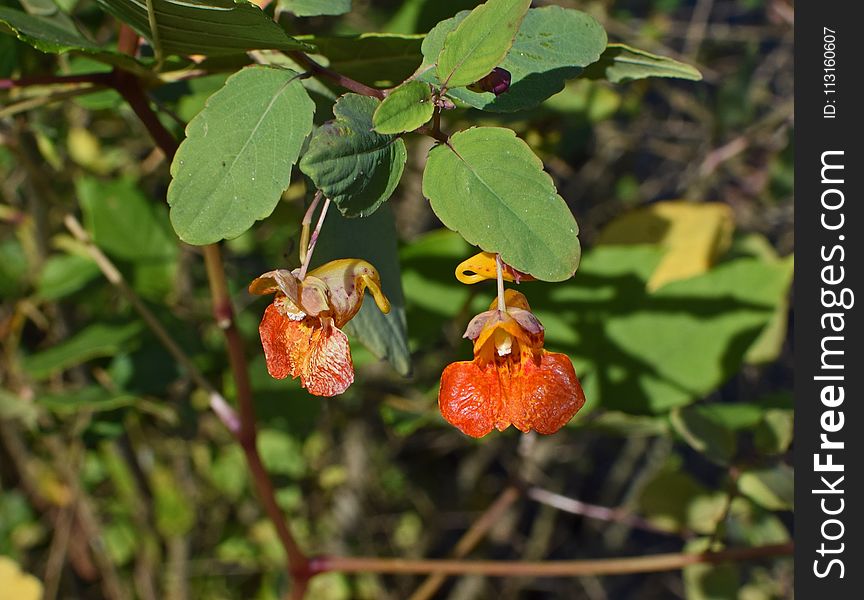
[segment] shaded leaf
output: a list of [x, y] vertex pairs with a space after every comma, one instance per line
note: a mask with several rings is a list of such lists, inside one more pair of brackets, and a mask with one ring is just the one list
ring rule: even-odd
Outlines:
[[134, 322], [124, 325], [108, 325], [100, 323], [91, 325], [58, 345], [27, 357], [23, 361], [23, 368], [33, 378], [39, 380], [44, 379], [55, 373], [97, 357], [112, 356], [128, 345], [131, 340], [138, 336], [142, 328], [140, 323]]
[[[736, 598], [741, 586], [741, 578], [740, 567], [734, 564], [722, 565], [697, 564], [683, 568], [683, 574], [684, 586], [687, 600], [721, 600]], [[704, 538], [688, 542], [684, 550], [689, 553], [701, 553], [710, 549], [710, 540]]]
[[0, 32], [7, 32], [12, 34], [22, 41], [43, 52], [62, 53], [74, 50], [95, 54], [102, 53], [103, 49], [88, 40], [76, 30], [60, 23], [48, 16], [30, 14], [4, 6], [0, 6]]
[[196, 521], [195, 505], [184, 493], [184, 488], [171, 471], [161, 465], [156, 465], [150, 474], [150, 488], [153, 493], [153, 506], [156, 528], [164, 538], [182, 537], [192, 529]]
[[339, 99], [334, 107], [335, 120], [327, 123], [317, 129], [310, 140], [308, 149], [300, 162], [300, 168], [327, 197], [331, 199], [345, 216], [367, 216], [373, 213], [393, 192], [401, 177], [407, 157], [407, 153], [404, 142], [395, 136], [379, 134], [372, 130], [373, 113], [380, 103], [374, 98], [347, 93]]
[[91, 281], [99, 276], [100, 272], [96, 264], [89, 258], [75, 255], [56, 255], [47, 259], [43, 265], [36, 288], [36, 292], [39, 298], [46, 300], [56, 300], [67, 296], [81, 289]]
[[587, 67], [583, 76], [592, 79], [606, 79], [614, 83], [650, 77], [676, 78], [697, 81], [702, 79], [701, 73], [695, 68], [690, 65], [665, 57], [618, 43], [610, 43], [597, 62]]
[[681, 469], [680, 460], [675, 456], [645, 485], [640, 494], [638, 502], [640, 514], [644, 515], [653, 525], [664, 530], [676, 532], [688, 529], [701, 533], [712, 533], [718, 521], [724, 513], [726, 501], [723, 493], [710, 491]]
[[325, 15], [341, 15], [351, 11], [351, 0], [279, 0], [278, 5], [285, 10], [292, 13], [297, 16], [303, 17]]
[[395, 224], [392, 212], [388, 207], [384, 207], [371, 216], [360, 220], [344, 218], [337, 214], [329, 215], [315, 253], [315, 263], [320, 264], [339, 258], [354, 257], [366, 260], [375, 266], [381, 276], [382, 288], [391, 305], [390, 313], [384, 315], [370, 298], [365, 299], [358, 314], [344, 328], [352, 340], [356, 338], [378, 358], [387, 360], [400, 375], [407, 376], [411, 371], [411, 359], [408, 347], [406, 324], [405, 301], [403, 294]]
[[[448, 95], [458, 101], [472, 107], [495, 112], [510, 112], [534, 107], [563, 89], [566, 81], [580, 75], [584, 67], [597, 61], [606, 46], [606, 33], [597, 20], [585, 13], [556, 6], [529, 9], [524, 18], [510, 50], [499, 66], [512, 74], [509, 91], [496, 97], [492, 92], [475, 92], [462, 88], [449, 90]], [[424, 65], [434, 64], [448, 33], [454, 30], [468, 15], [467, 11], [439, 23], [428, 35], [422, 45]], [[431, 69], [418, 78], [434, 83], [441, 84]]]
[[172, 180], [168, 190], [168, 201], [171, 206], [171, 222], [180, 238], [191, 244], [202, 245], [237, 236], [249, 229], [255, 221], [266, 217], [272, 212], [290, 181], [291, 169], [311, 128], [314, 106], [294, 71], [254, 66], [241, 70], [226, 81], [225, 86], [211, 97], [204, 108], [186, 127], [186, 136], [171, 165]]
[[76, 190], [82, 210], [86, 227], [96, 244], [113, 257], [134, 262], [168, 260], [175, 258], [179, 251], [176, 239], [171, 231], [164, 205], [158, 205], [146, 197], [131, 178], [108, 181], [83, 176], [76, 183]]
[[351, 36], [305, 36], [300, 39], [315, 45], [324, 62], [332, 69], [342, 74], [370, 85], [382, 87], [391, 87], [408, 78], [422, 61], [421, 45], [424, 35], [406, 35], [379, 33], [365, 33]]
[[[258, 7], [244, 0], [152, 0], [159, 36], [159, 42], [164, 53], [184, 55], [203, 54], [207, 55], [234, 54], [240, 51], [256, 49], [309, 50], [314, 48], [290, 36]], [[95, 0], [103, 9], [121, 21], [128, 24], [140, 35], [153, 42], [148, 16], [146, 0]]]
[[499, 65], [513, 44], [513, 40], [530, 5], [530, 0], [486, 0], [488, 1], [472, 10], [445, 38], [436, 62], [436, 70], [439, 81], [448, 88], [463, 87], [480, 79]]
[[382, 101], [376, 109], [373, 116], [373, 125], [376, 132], [383, 134], [397, 134], [414, 130], [428, 122], [432, 117], [434, 110], [432, 94], [429, 84], [419, 81], [410, 81], [396, 88]]
[[438, 145], [430, 151], [423, 178], [423, 193], [431, 202], [433, 210], [447, 227], [459, 232], [467, 241], [486, 251], [500, 253], [504, 261], [516, 269], [547, 281], [561, 281], [571, 277], [579, 265], [580, 249], [577, 224], [567, 205], [558, 194], [550, 176], [544, 171], [542, 162], [512, 130], [493, 127], [476, 127], [454, 134], [447, 144]]
[[715, 462], [722, 464], [728, 464], [735, 454], [736, 448], [736, 437], [734, 432], [711, 418], [710, 413], [704, 413], [699, 405], [675, 408], [670, 414], [670, 421], [675, 431], [695, 450]]

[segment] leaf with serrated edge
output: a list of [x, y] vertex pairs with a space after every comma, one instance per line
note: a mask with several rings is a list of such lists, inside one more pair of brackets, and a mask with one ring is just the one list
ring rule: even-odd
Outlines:
[[371, 215], [392, 194], [401, 177], [407, 157], [407, 152], [403, 141], [395, 136], [381, 134], [372, 130], [372, 117], [380, 102], [374, 98], [352, 94], [347, 94], [339, 98], [334, 108], [335, 119], [317, 129], [310, 140], [308, 149], [300, 162], [300, 168], [326, 196], [335, 203], [343, 215], [351, 217]]
[[580, 255], [577, 224], [567, 205], [557, 193], [551, 178], [543, 169], [543, 164], [526, 143], [519, 139], [511, 129], [492, 127], [476, 127], [454, 134], [447, 143], [437, 146], [430, 151], [423, 179], [423, 194], [430, 199], [433, 209], [445, 226], [458, 232], [469, 242], [486, 251], [500, 253], [504, 261], [516, 269], [546, 281], [562, 281], [571, 277], [578, 267]]
[[[498, 66], [512, 74], [509, 90], [498, 96], [490, 92], [476, 92], [465, 88], [451, 89], [447, 95], [455, 100], [472, 107], [494, 112], [510, 112], [531, 108], [564, 89], [565, 82], [580, 75], [585, 67], [597, 61], [606, 47], [607, 37], [602, 25], [587, 13], [555, 6], [529, 9], [524, 18], [510, 50]], [[427, 68], [435, 62], [449, 32], [453, 31], [468, 15], [469, 11], [464, 11], [440, 23], [425, 37], [422, 45], [423, 61], [420, 71], [428, 69], [417, 78], [440, 86], [433, 70]]]
[[373, 118], [373, 125], [376, 132], [384, 134], [396, 134], [413, 130], [423, 125], [431, 119], [434, 109], [432, 94], [429, 84], [418, 81], [411, 81], [400, 86], [393, 90], [376, 109]]
[[256, 221], [269, 216], [290, 180], [292, 166], [296, 161], [306, 137], [311, 130], [314, 105], [294, 71], [254, 66], [240, 71], [227, 80], [224, 87], [210, 97], [205, 107], [187, 126], [186, 136], [171, 165], [172, 181], [168, 190], [168, 201], [171, 206], [171, 222], [180, 238], [190, 244], [201, 245], [235, 237], [246, 231]]
[[442, 49], [437, 58], [437, 72], [439, 80], [450, 88], [466, 86], [482, 78], [498, 66], [512, 46], [514, 37], [530, 5], [530, 0], [489, 0], [485, 3], [477, 7], [446, 37]]
[[695, 67], [670, 58], [654, 54], [622, 44], [613, 43], [608, 45], [598, 61], [590, 66], [585, 70], [584, 77], [591, 79], [605, 79], [614, 83], [651, 77], [676, 78], [697, 81], [702, 80], [702, 75]]
[[[152, 0], [161, 48], [165, 54], [191, 55], [196, 54], [214, 55], [235, 54], [239, 51], [256, 49], [301, 50], [312, 50], [312, 47], [291, 37], [258, 7], [242, 0]], [[119, 20], [128, 24], [140, 35], [152, 41], [146, 0], [96, 0], [97, 4]]]

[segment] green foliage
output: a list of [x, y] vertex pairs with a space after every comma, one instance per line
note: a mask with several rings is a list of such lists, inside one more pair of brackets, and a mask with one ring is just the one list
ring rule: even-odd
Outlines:
[[377, 86], [395, 86], [410, 76], [422, 59], [421, 44], [424, 39], [424, 35], [407, 35], [380, 33], [365, 33], [357, 35], [331, 36], [305, 36], [301, 38], [316, 46], [316, 51], [325, 57], [329, 68], [364, 83]]
[[791, 510], [794, 503], [794, 477], [792, 469], [785, 465], [781, 464], [771, 468], [749, 470], [741, 474], [738, 480], [738, 487], [741, 493], [765, 508], [771, 510]]
[[471, 11], [445, 38], [436, 60], [436, 73], [443, 86], [450, 88], [463, 87], [480, 79], [498, 66], [513, 44], [513, 40], [530, 5], [530, 0], [490, 0]]
[[586, 69], [584, 76], [591, 79], [605, 79], [615, 83], [652, 77], [676, 78], [694, 81], [698, 81], [702, 79], [701, 73], [692, 66], [667, 57], [661, 56], [618, 43], [608, 45], [599, 60]]
[[[176, 0], [151, 0], [157, 26], [159, 48], [166, 54], [188, 55], [193, 54], [218, 55], [231, 54], [253, 49], [308, 50], [312, 47], [291, 37], [256, 6], [244, 0], [198, 0], [183, 2]], [[127, 23], [138, 33], [155, 45], [156, 38], [151, 31], [146, 0], [96, 0], [100, 7], [120, 20]]]
[[278, 0], [278, 6], [298, 16], [303, 17], [325, 15], [341, 15], [351, 11], [351, 0]]
[[[449, 90], [448, 95], [458, 101], [472, 107], [494, 112], [510, 112], [532, 108], [562, 90], [566, 81], [579, 75], [583, 68], [597, 61], [606, 46], [606, 33], [600, 24], [587, 13], [555, 6], [528, 9], [510, 50], [498, 66], [511, 73], [511, 84], [507, 93], [497, 96], [490, 92], [476, 92], [462, 88]], [[433, 65], [447, 37], [469, 14], [464, 12], [440, 23], [432, 30], [423, 42], [424, 65]], [[427, 71], [420, 79], [437, 82], [432, 71]]]
[[429, 199], [436, 214], [447, 227], [459, 232], [467, 241], [487, 251], [500, 253], [504, 261], [516, 269], [547, 281], [562, 281], [571, 277], [579, 265], [580, 247], [578, 240], [578, 227], [572, 214], [556, 191], [550, 176], [544, 172], [542, 163], [533, 153], [528, 145], [507, 128], [477, 127], [453, 135], [448, 143], [436, 146], [430, 152], [423, 178], [423, 193]]
[[312, 179], [316, 187], [335, 203], [343, 215], [351, 217], [371, 215], [392, 194], [401, 177], [407, 157], [404, 141], [392, 135], [384, 135], [373, 131], [373, 115], [380, 104], [376, 99], [355, 94], [346, 94], [339, 99], [333, 109], [336, 119], [325, 124], [317, 129], [310, 140], [308, 148], [300, 163], [301, 170]]
[[91, 325], [62, 343], [27, 357], [23, 362], [23, 369], [36, 380], [44, 379], [65, 369], [98, 357], [112, 356], [121, 349], [127, 347], [142, 330], [142, 326], [136, 322], [123, 325], [108, 325], [100, 323]]
[[432, 117], [435, 108], [431, 90], [428, 84], [418, 81], [410, 81], [394, 89], [381, 103], [376, 109], [373, 118], [373, 125], [376, 132], [383, 134], [396, 134], [414, 130], [428, 122]]
[[696, 451], [721, 464], [728, 464], [734, 456], [736, 448], [736, 438], [734, 432], [711, 418], [710, 413], [706, 414], [699, 406], [688, 406], [674, 409], [670, 414], [671, 423], [675, 431]]
[[101, 53], [102, 49], [98, 46], [90, 42], [74, 28], [59, 22], [51, 17], [38, 14], [30, 14], [4, 6], [0, 6], [0, 25], [4, 26], [20, 40], [44, 52], [57, 53], [63, 53], [75, 50], [95, 54]]
[[190, 244], [203, 245], [240, 235], [256, 221], [270, 215], [290, 179], [291, 168], [298, 158], [302, 144], [311, 130], [314, 106], [294, 71], [250, 66], [230, 77], [221, 90], [212, 96], [205, 107], [187, 126], [186, 137], [172, 162], [171, 173], [173, 178], [168, 191], [168, 202], [171, 206], [171, 221], [178, 236]]

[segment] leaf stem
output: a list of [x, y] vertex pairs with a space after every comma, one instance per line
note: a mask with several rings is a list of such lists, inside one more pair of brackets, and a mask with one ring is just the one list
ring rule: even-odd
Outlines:
[[386, 96], [386, 91], [371, 87], [323, 66], [301, 51], [292, 51], [287, 54], [298, 63], [316, 75], [329, 79], [338, 85], [348, 90], [361, 95], [370, 96], [382, 99]]
[[500, 254], [496, 254], [496, 266], [498, 310], [501, 313], [506, 313], [506, 308], [503, 272], [503, 266]]
[[312, 233], [305, 259], [302, 264], [298, 277], [299, 281], [303, 281], [307, 273], [315, 247], [317, 243], [327, 212], [331, 202], [330, 199], [325, 197], [325, 200], [317, 223], [315, 229]]
[[158, 72], [161, 68], [164, 61], [164, 57], [158, 29], [154, 5], [152, 0], [146, 0], [146, 6], [148, 17], [148, 21], [151, 34], [151, 39], [156, 60], [155, 69]]
[[112, 74], [103, 72], [101, 73], [90, 73], [67, 75], [38, 75], [23, 77], [17, 79], [5, 78], [0, 79], [0, 90], [43, 85], [55, 85], [88, 83], [90, 84], [107, 86], [112, 84]]
[[310, 228], [314, 212], [318, 205], [321, 199], [323, 194], [321, 190], [317, 190], [310, 205], [304, 215], [302, 222], [302, 226], [299, 251], [299, 256], [301, 265], [305, 263], [309, 245]]
[[413, 574], [475, 575], [497, 577], [564, 577], [617, 575], [678, 570], [694, 564], [716, 564], [792, 555], [794, 548], [793, 542], [780, 544], [741, 548], [695, 554], [677, 553], [621, 558], [562, 561], [469, 561], [457, 559], [432, 560], [416, 559], [357, 557], [319, 557], [311, 560], [310, 567], [312, 574], [333, 571], [346, 573]]

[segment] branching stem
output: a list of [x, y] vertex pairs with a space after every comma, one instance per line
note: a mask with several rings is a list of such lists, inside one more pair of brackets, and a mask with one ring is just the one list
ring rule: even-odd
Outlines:
[[307, 273], [312, 257], [315, 248], [329, 207], [331, 202], [330, 199], [325, 197], [325, 200], [318, 221], [314, 230], [311, 235], [311, 239], [306, 254], [305, 259], [302, 264], [298, 277], [301, 282], [304, 279]]

